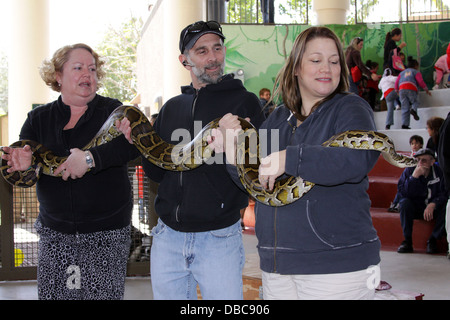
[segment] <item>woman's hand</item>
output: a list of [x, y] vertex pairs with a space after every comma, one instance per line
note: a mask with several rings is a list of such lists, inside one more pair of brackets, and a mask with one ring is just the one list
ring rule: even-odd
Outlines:
[[[70, 149], [71, 154], [66, 161], [62, 164], [55, 170], [54, 175], [57, 176], [61, 173], [63, 180], [67, 181], [69, 177], [72, 179], [82, 178], [89, 169], [89, 167], [86, 161], [86, 156], [85, 151], [78, 149]], [[92, 154], [91, 157], [93, 159]]]
[[372, 72], [371, 77], [373, 81], [378, 81], [380, 80], [382, 76], [380, 75], [378, 75], [374, 73], [373, 74]]
[[285, 173], [286, 155], [286, 150], [282, 150], [284, 151], [275, 152], [264, 158], [260, 161], [261, 163], [259, 169], [259, 180], [263, 188], [267, 190], [273, 190], [275, 181], [278, 177]]
[[11, 167], [6, 171], [10, 173], [17, 171], [24, 171], [28, 169], [31, 165], [32, 158], [32, 154], [31, 147], [27, 145], [22, 148], [2, 147], [4, 154], [2, 155], [2, 159], [6, 160], [8, 165]]
[[125, 137], [130, 144], [133, 144], [133, 142], [131, 138], [131, 132], [130, 121], [126, 117], [121, 120], [122, 121], [117, 120], [115, 123], [116, 126], [119, 131], [123, 133]]

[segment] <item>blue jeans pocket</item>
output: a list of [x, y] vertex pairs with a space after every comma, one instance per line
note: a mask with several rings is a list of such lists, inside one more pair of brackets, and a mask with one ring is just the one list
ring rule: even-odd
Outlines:
[[218, 238], [224, 238], [231, 237], [236, 235], [240, 235], [242, 232], [242, 228], [240, 223], [236, 223], [228, 227], [222, 229], [214, 230], [210, 231], [211, 235], [212, 235]]
[[163, 223], [161, 219], [158, 219], [158, 222], [156, 226], [152, 228], [150, 235], [154, 237], [157, 236], [161, 234], [166, 230], [167, 226]]

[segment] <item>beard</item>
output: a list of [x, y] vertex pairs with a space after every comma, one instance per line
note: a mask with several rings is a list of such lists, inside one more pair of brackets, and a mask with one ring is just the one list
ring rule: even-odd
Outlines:
[[[202, 68], [194, 67], [192, 67], [192, 70], [195, 75], [200, 83], [209, 84], [217, 84], [220, 78], [223, 76], [224, 72], [224, 65], [218, 62], [214, 62], [207, 65]], [[207, 70], [209, 68], [215, 68], [218, 67], [220, 68], [216, 71], [212, 73], [208, 73]]]

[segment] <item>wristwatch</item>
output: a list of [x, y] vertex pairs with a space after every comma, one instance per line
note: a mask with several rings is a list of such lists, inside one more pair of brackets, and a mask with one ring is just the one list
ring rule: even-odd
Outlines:
[[94, 162], [90, 152], [89, 151], [85, 151], [85, 157], [87, 165], [88, 165], [89, 169], [92, 169], [94, 166]]

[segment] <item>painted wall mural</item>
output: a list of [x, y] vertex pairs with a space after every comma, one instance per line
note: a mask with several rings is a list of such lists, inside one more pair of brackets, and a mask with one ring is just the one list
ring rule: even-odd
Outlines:
[[[227, 63], [226, 72], [234, 72], [239, 69], [243, 69], [245, 74], [244, 83], [248, 90], [257, 94], [261, 88], [266, 87], [272, 90], [275, 77], [284, 63], [285, 58], [289, 55], [296, 36], [309, 26], [302, 25], [230, 25], [223, 25], [224, 33], [227, 37], [225, 43], [227, 50]], [[345, 49], [354, 37], [362, 37], [364, 41], [364, 46], [361, 53], [364, 62], [370, 60], [378, 62], [380, 66], [377, 74], [382, 74], [384, 44], [386, 33], [396, 27], [402, 28], [403, 40], [408, 44], [403, 50], [406, 56], [411, 56], [419, 61], [421, 71], [425, 81], [430, 89], [434, 86], [433, 77], [435, 61], [444, 54], [450, 41], [450, 22], [434, 23], [386, 24], [336, 25], [328, 25], [337, 35], [341, 40]]]

